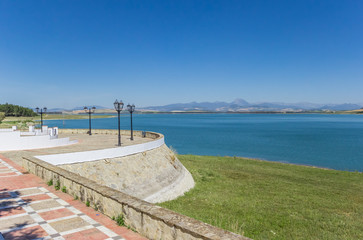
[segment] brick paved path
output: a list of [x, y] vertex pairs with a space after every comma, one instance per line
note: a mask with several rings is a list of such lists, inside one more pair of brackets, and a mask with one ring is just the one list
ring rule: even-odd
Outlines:
[[124, 227], [119, 226], [109, 218], [89, 207], [83, 203], [60, 191], [55, 191], [53, 186], [48, 186], [38, 177], [24, 172], [24, 170], [10, 160], [0, 154], [0, 231], [5, 239], [19, 240], [22, 239], [72, 239], [76, 240], [89, 239], [93, 239], [97, 240], [110, 239], [144, 240], [145, 238]]

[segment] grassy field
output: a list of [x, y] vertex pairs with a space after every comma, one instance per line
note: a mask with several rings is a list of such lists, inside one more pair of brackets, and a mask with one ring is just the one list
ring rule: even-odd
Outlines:
[[271, 162], [231, 157], [219, 157], [184, 155], [177, 156], [184, 165], [192, 174], [196, 182], [196, 187], [178, 199], [160, 204], [162, 206], [208, 223], [246, 236], [255, 239], [363, 239], [363, 174], [358, 172], [346, 172]]
[[0, 123], [0, 128], [10, 128], [13, 126], [17, 126], [18, 129], [27, 129], [29, 125], [34, 125], [34, 117], [5, 117]]

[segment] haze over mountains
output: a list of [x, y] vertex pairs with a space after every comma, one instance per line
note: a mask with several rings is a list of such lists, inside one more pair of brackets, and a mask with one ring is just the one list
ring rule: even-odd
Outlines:
[[232, 102], [201, 102], [179, 103], [172, 104], [161, 106], [154, 106], [142, 108], [142, 109], [146, 110], [167, 112], [180, 111], [201, 111], [224, 112], [248, 112], [271, 111], [292, 111], [296, 112], [303, 111], [339, 111], [360, 109], [362, 107], [361, 105], [348, 103], [342, 104], [328, 104], [300, 103], [273, 103], [268, 102], [256, 103], [250, 103], [243, 99], [238, 98]]
[[[305, 102], [297, 103], [261, 102], [262, 103], [250, 103], [243, 99], [239, 98], [230, 103], [221, 101], [211, 102], [201, 102], [179, 103], [164, 105], [162, 106], [136, 107], [138, 111], [146, 111], [169, 112], [193, 112], [197, 111], [220, 112], [292, 112], [315, 111], [343, 111], [354, 110], [362, 108], [363, 106], [359, 104], [346, 103], [342, 104], [318, 104]], [[72, 109], [54, 108], [48, 110], [55, 112], [69, 111], [82, 112], [83, 107], [76, 107]], [[109, 107], [99, 106], [95, 105], [96, 109], [107, 112], [112, 112], [113, 109]]]

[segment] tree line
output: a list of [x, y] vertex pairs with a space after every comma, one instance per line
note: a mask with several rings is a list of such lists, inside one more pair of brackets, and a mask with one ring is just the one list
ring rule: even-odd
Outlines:
[[6, 103], [7, 104], [0, 104], [0, 112], [3, 112], [5, 116], [26, 117], [30, 117], [38, 115], [31, 109], [17, 105], [10, 104]]

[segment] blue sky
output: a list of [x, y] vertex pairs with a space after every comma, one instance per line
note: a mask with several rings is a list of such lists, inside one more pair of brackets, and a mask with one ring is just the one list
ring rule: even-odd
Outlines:
[[308, 1], [230, 1], [226, 0], [140, 1], [44, 1], [36, 0], [32, 1], [0, 0], [0, 103], [6, 102], [28, 106], [64, 107], [68, 108], [85, 105], [99, 105], [110, 107], [116, 98], [140, 106], [162, 105], [179, 102], [204, 101], [232, 101], [236, 98], [242, 98], [250, 102], [264, 102], [363, 103], [363, 1]]

